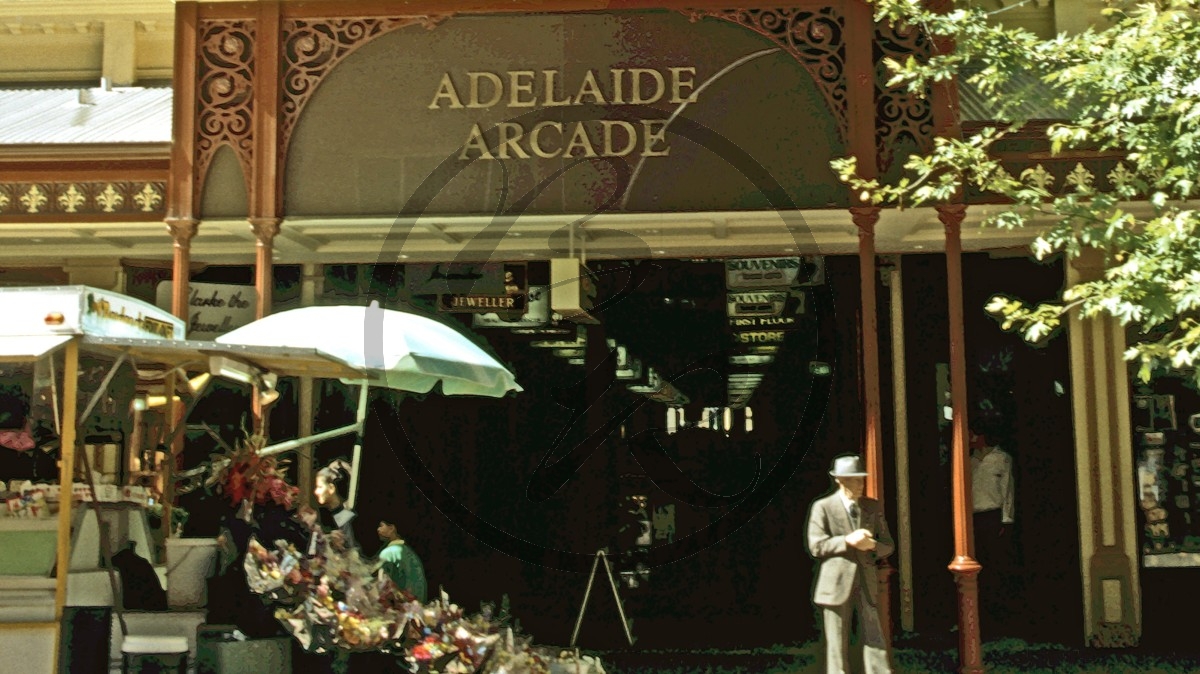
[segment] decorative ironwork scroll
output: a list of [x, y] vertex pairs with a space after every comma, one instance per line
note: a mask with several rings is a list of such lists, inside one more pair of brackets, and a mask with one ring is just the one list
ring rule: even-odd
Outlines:
[[808, 9], [682, 10], [694, 22], [707, 16], [735, 23], [771, 39], [805, 67], [821, 91], [837, 121], [838, 132], [844, 142], [848, 137], [847, 87], [844, 72], [846, 46], [844, 37], [845, 19], [832, 7]]
[[254, 71], [253, 46], [255, 41], [256, 21], [252, 19], [204, 20], [199, 23], [197, 86], [195, 181], [196, 194], [200, 194], [211, 160], [221, 145], [226, 144], [232, 148], [241, 164], [247, 184], [250, 179], [253, 156], [253, 91]]
[[888, 86], [891, 75], [884, 60], [890, 58], [901, 62], [911, 55], [928, 54], [931, 47], [928, 37], [913, 27], [898, 31], [889, 24], [877, 23], [875, 29], [874, 60], [876, 71], [875, 102], [877, 160], [880, 171], [887, 171], [893, 161], [896, 143], [904, 138], [916, 143], [916, 151], [925, 152], [932, 148], [933, 120], [930, 90], [921, 95], [908, 91], [904, 85]]
[[445, 20], [448, 16], [408, 16], [396, 17], [302, 19], [284, 19], [281, 43], [283, 47], [281, 92], [282, 98], [279, 124], [281, 160], [286, 158], [291, 135], [304, 107], [324, 78], [341, 62], [356, 50], [378, 37], [403, 27], [416, 24], [431, 30]]

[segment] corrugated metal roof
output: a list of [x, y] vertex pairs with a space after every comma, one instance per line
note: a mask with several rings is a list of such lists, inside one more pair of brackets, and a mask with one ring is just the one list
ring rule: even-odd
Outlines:
[[963, 121], [987, 122], [996, 121], [1001, 99], [1007, 104], [1017, 101], [1016, 106], [1009, 114], [1009, 118], [1016, 117], [1032, 120], [1059, 120], [1066, 119], [1070, 113], [1054, 108], [1052, 103], [1057, 96], [1053, 88], [1031, 73], [1017, 73], [1005, 84], [997, 88], [996, 93], [990, 96], [981, 93], [978, 87], [968, 81], [973, 71], [966, 67], [959, 80], [959, 91], [961, 111]]
[[168, 87], [143, 88], [131, 87], [111, 89], [0, 89], [0, 144], [146, 143], [171, 142], [172, 110], [172, 89]]
[[[172, 89], [168, 87], [100, 89], [0, 89], [0, 144], [147, 143], [171, 141], [172, 108]], [[1055, 95], [1053, 89], [1032, 75], [1021, 74], [999, 89], [998, 95], [1007, 99], [1020, 99], [1018, 114], [1028, 119], [1061, 119], [1066, 116], [1049, 105]], [[997, 99], [983, 94], [964, 77], [958, 81], [963, 121], [991, 121], [996, 119]]]

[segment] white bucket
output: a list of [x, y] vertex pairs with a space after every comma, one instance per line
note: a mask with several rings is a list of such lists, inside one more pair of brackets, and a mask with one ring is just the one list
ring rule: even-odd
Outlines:
[[217, 555], [217, 542], [215, 538], [168, 538], [166, 542], [167, 572], [167, 597], [169, 607], [173, 609], [193, 609], [207, 606], [207, 579], [214, 573]]

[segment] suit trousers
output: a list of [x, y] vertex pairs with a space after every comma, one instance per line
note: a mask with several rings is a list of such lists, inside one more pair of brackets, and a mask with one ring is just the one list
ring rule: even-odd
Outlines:
[[861, 586], [853, 589], [847, 603], [834, 607], [823, 607], [823, 627], [826, 646], [826, 674], [846, 674], [851, 671], [849, 664], [849, 642], [853, 612], [857, 611], [860, 628], [860, 639], [863, 650], [863, 660], [866, 674], [890, 674], [892, 670], [889, 658], [888, 645], [884, 638], [877, 607], [871, 603], [865, 590]]

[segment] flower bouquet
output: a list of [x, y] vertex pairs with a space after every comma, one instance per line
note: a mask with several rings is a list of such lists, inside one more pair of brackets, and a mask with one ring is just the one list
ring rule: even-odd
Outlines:
[[266, 439], [258, 435], [248, 435], [233, 448], [222, 442], [225, 453], [213, 455], [211, 459], [211, 474], [205, 483], [207, 487], [217, 487], [234, 506], [275, 504], [291, 510], [300, 490], [286, 481], [283, 470], [287, 464], [273, 456], [263, 457], [257, 453], [266, 445]]
[[291, 546], [280, 540], [275, 551], [270, 551], [255, 539], [251, 540], [244, 567], [251, 590], [274, 603], [284, 605], [276, 610], [276, 616], [307, 649], [320, 652], [334, 648], [349, 651], [401, 651], [405, 629], [410, 619], [409, 603], [376, 583], [355, 550], [338, 551], [322, 538], [316, 555], [304, 558]]
[[252, 538], [245, 568], [251, 589], [277, 605], [276, 616], [305, 649], [314, 652], [340, 651], [351, 652], [375, 651], [393, 654], [407, 664], [409, 671], [425, 674], [564, 674], [568, 672], [604, 672], [597, 662], [580, 661], [573, 653], [534, 646], [530, 638], [516, 633], [508, 624], [506, 608], [496, 617], [488, 605], [480, 613], [468, 615], [442, 591], [438, 599], [422, 605], [413, 596], [396, 588], [387, 576], [375, 575], [354, 549], [340, 550], [318, 535], [317, 553], [306, 558], [281, 540], [272, 551]]

